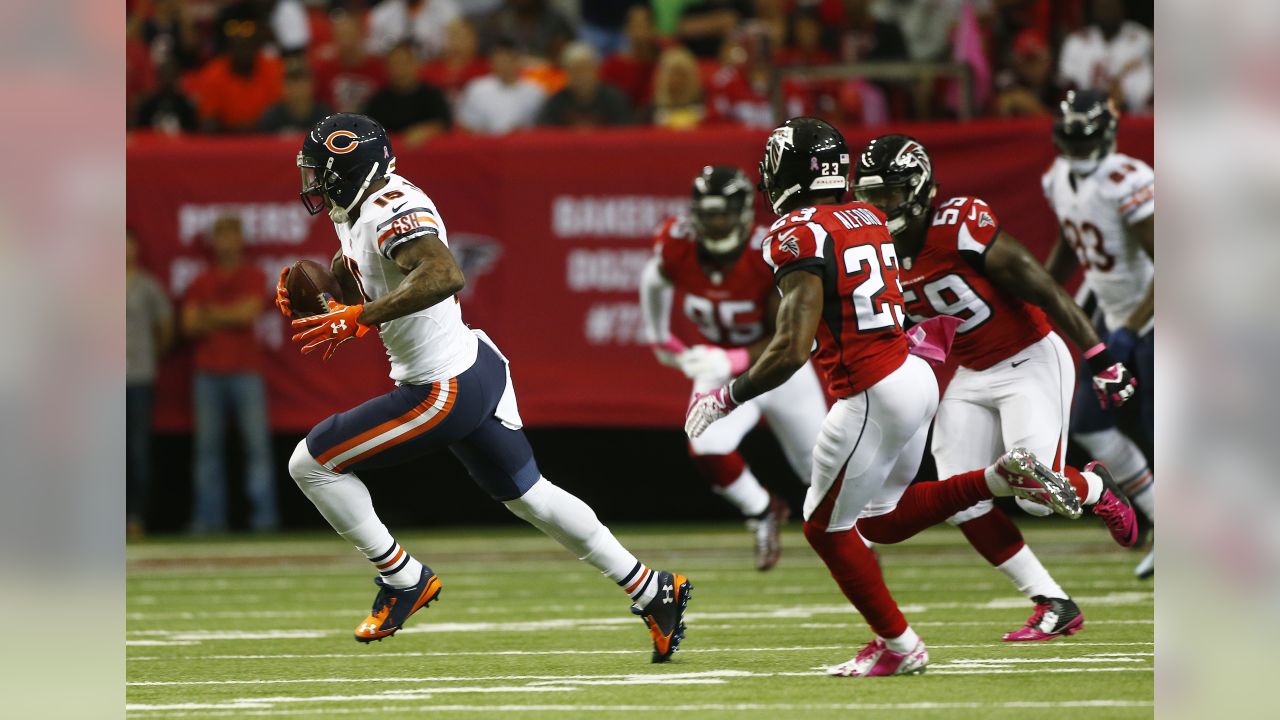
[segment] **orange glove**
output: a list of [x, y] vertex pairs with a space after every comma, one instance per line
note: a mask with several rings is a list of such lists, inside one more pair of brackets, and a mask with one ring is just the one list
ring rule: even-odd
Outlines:
[[286, 318], [292, 318], [293, 315], [287, 288], [287, 277], [290, 270], [290, 266], [286, 266], [282, 269], [276, 290], [275, 306], [284, 314]]
[[338, 346], [352, 339], [361, 337], [369, 331], [370, 327], [359, 323], [357, 319], [363, 311], [363, 305], [342, 305], [326, 294], [326, 305], [329, 309], [329, 313], [294, 320], [291, 325], [296, 329], [309, 328], [293, 336], [292, 341], [305, 343], [301, 349], [302, 354], [306, 354], [328, 343], [323, 359], [327, 361], [332, 357]]

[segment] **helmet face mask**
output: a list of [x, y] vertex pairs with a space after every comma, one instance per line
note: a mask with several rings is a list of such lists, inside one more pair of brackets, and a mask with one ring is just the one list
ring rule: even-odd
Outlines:
[[927, 151], [919, 142], [906, 135], [887, 135], [874, 139], [861, 153], [855, 171], [854, 196], [861, 201], [872, 205], [886, 214], [888, 230], [896, 236], [907, 229], [919, 218], [923, 218], [932, 204], [937, 188], [932, 176], [932, 163]]
[[708, 166], [695, 178], [692, 189], [690, 217], [699, 246], [712, 257], [734, 255], [740, 251], [749, 237], [754, 221], [754, 204], [751, 185], [742, 171], [733, 166]]

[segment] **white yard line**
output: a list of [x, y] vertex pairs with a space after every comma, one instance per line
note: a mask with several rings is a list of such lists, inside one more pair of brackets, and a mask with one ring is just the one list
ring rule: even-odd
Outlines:
[[[1100, 699], [1075, 701], [955, 702], [869, 703], [725, 703], [686, 705], [677, 706], [681, 712], [714, 711], [797, 712], [826, 710], [863, 711], [883, 710], [899, 711], [974, 710], [1018, 709], [1047, 709], [1149, 708], [1155, 704], [1150, 700]], [[454, 712], [478, 712], [493, 713], [518, 712], [582, 713], [669, 712], [674, 707], [661, 705], [525, 704], [487, 705], [447, 705], [429, 704], [418, 708], [393, 705], [347, 709], [339, 708], [324, 708], [324, 715], [375, 712], [381, 710], [400, 712], [419, 710], [425, 713]], [[229, 710], [228, 715], [314, 715], [317, 711], [313, 709], [253, 711], [260, 708], [250, 698], [224, 703], [196, 703], [164, 705], [130, 704], [125, 707], [129, 712], [151, 712], [173, 710]], [[345, 700], [348, 696], [336, 696], [320, 701], [337, 702]], [[349, 696], [353, 700], [361, 700], [364, 696]], [[311, 699], [298, 698], [294, 701], [307, 702]], [[402, 700], [421, 699], [406, 697]]]
[[[756, 672], [725, 669], [683, 673], [635, 673], [584, 675], [520, 675], [377, 677], [349, 677], [180, 681], [137, 681], [125, 683], [133, 687], [323, 684], [344, 684], [363, 683], [492, 682], [531, 681], [530, 685], [561, 684], [656, 684], [697, 680], [736, 678], [759, 678], [785, 676], [807, 676], [815, 673]], [[1154, 653], [1104, 653], [1075, 657], [988, 659], [956, 659], [928, 666], [930, 671], [949, 669], [986, 670], [988, 665], [1036, 664], [1041, 663], [1072, 664], [1142, 663]]]
[[[403, 634], [433, 633], [510, 632], [524, 633], [537, 631], [602, 629], [634, 626], [636, 619], [626, 616], [563, 618], [515, 622], [429, 623], [401, 630]], [[284, 639], [313, 639], [346, 634], [347, 630], [329, 629], [299, 629], [268, 631], [227, 631], [196, 629], [181, 630], [149, 629], [128, 631], [129, 635], [171, 640], [198, 641]], [[856, 612], [849, 604], [790, 606], [755, 612], [690, 612], [687, 619], [691, 624], [711, 620], [811, 619], [821, 615], [855, 616]], [[971, 611], [1000, 610], [1026, 608], [1028, 602], [1023, 598], [999, 598], [983, 603], [925, 603], [902, 605], [902, 612], [910, 614], [923, 614], [931, 611], [959, 609]], [[1077, 596], [1076, 601], [1085, 606], [1120, 606], [1141, 605], [1153, 602], [1153, 594], [1149, 592], [1116, 592], [1094, 596]]]

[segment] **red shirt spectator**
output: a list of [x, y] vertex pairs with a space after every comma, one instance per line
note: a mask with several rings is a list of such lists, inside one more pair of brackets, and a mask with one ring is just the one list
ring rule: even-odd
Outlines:
[[227, 19], [220, 29], [226, 50], [194, 75], [193, 84], [202, 123], [210, 131], [242, 131], [252, 129], [265, 110], [279, 100], [282, 92], [284, 68], [282, 61], [261, 51], [261, 29], [256, 21], [249, 19]]
[[464, 86], [472, 80], [489, 73], [489, 65], [487, 60], [478, 54], [478, 38], [474, 26], [464, 18], [457, 18], [450, 23], [446, 30], [443, 51], [439, 57], [423, 66], [420, 77], [425, 82], [443, 90], [452, 103], [456, 101]]
[[634, 110], [648, 105], [652, 98], [655, 68], [661, 49], [651, 10], [647, 5], [638, 5], [629, 9], [624, 30], [626, 41], [623, 50], [606, 58], [601, 66], [600, 75], [602, 80], [620, 89], [629, 99]]
[[226, 216], [215, 222], [211, 235], [216, 264], [198, 275], [185, 295], [182, 314], [184, 329], [193, 340], [195, 348], [195, 367], [198, 371], [210, 373], [260, 372], [262, 362], [259, 344], [255, 336], [254, 323], [267, 304], [266, 277], [260, 269], [244, 262], [240, 220], [233, 216]]
[[360, 112], [368, 101], [387, 81], [385, 67], [381, 58], [367, 54], [365, 29], [358, 15], [351, 13], [334, 14], [331, 22], [332, 42], [317, 51], [313, 60], [313, 72], [318, 100], [340, 112]]

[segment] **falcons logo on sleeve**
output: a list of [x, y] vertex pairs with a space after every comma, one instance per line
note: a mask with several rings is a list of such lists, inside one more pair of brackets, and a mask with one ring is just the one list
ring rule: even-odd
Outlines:
[[797, 239], [789, 233], [790, 236], [785, 238], [783, 242], [780, 243], [779, 248], [780, 250], [788, 252], [797, 258], [800, 256], [800, 251]]

